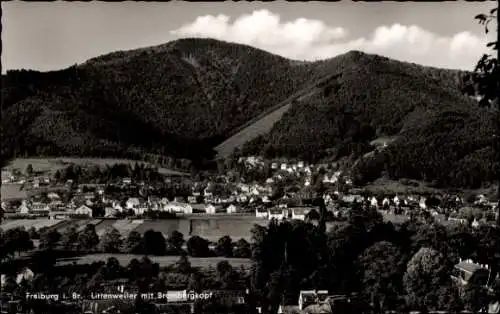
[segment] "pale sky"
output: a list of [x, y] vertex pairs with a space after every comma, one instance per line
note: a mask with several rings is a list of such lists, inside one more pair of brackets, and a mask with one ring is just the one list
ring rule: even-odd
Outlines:
[[108, 3], [104, 2], [13, 2], [2, 2], [2, 72], [11, 69], [33, 69], [45, 71], [63, 68], [106, 53], [162, 44], [181, 37], [209, 37], [251, 45], [292, 59], [313, 60], [332, 57], [353, 49], [383, 55], [395, 59], [439, 67], [471, 70], [481, 55], [488, 51], [485, 47], [486, 40], [483, 29], [473, 18], [476, 14], [486, 13], [495, 6], [495, 1], [485, 2], [469, 2], [461, 1], [425, 3], [411, 2], [381, 2], [369, 3], [345, 1], [335, 3], [319, 2], [232, 2], [210, 3], [168, 2], [163, 3], [131, 2]]

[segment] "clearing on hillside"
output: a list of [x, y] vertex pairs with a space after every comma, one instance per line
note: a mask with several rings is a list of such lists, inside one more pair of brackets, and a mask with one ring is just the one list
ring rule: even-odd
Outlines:
[[[121, 164], [135, 164], [136, 162], [143, 163], [147, 163], [128, 159], [102, 158], [87, 158], [65, 157], [55, 157], [51, 158], [16, 158], [3, 169], [8, 170], [18, 169], [24, 172], [29, 163], [33, 166], [34, 171], [45, 172], [53, 171], [65, 168], [70, 164], [81, 165], [95, 165], [103, 167], [108, 165]], [[159, 168], [159, 173], [166, 175], [175, 175], [184, 176], [188, 174], [181, 172], [165, 168]]]
[[1, 187], [0, 196], [2, 201], [7, 200], [21, 199], [25, 199], [27, 198], [27, 194], [22, 188], [22, 184], [2, 184]]

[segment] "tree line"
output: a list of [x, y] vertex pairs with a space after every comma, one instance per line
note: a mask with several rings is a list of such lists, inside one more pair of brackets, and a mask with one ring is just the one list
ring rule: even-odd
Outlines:
[[212, 246], [210, 242], [199, 236], [193, 236], [186, 240], [181, 232], [174, 231], [165, 238], [161, 232], [150, 229], [143, 234], [133, 230], [124, 238], [116, 228], [110, 227], [100, 238], [96, 232], [94, 225], [88, 224], [80, 232], [74, 227], [70, 227], [62, 233], [55, 229], [46, 227], [39, 230], [33, 228], [26, 230], [22, 227], [0, 231], [0, 260], [8, 260], [15, 257], [23, 252], [29, 252], [34, 248], [33, 240], [39, 240], [38, 250], [60, 250], [68, 252], [105, 253], [118, 253], [139, 254], [161, 256], [186, 254], [193, 257], [210, 257], [217, 256], [224, 257], [251, 258], [251, 245], [244, 238], [234, 242], [230, 236], [223, 236]]

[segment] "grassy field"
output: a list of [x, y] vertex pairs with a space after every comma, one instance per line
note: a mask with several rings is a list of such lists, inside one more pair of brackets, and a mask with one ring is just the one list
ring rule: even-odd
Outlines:
[[27, 198], [27, 193], [23, 190], [21, 190], [21, 184], [3, 184], [2, 183], [0, 192], [1, 194], [1, 200], [19, 199], [23, 199]]
[[192, 220], [192, 231], [191, 236], [200, 236], [212, 242], [215, 242], [222, 237], [228, 235], [235, 241], [236, 241], [242, 238], [247, 241], [251, 241], [251, 230], [255, 224], [266, 226], [268, 225], [268, 221], [264, 219], [258, 219], [254, 218], [245, 220], [239, 219], [207, 219], [203, 220], [199, 219]]
[[259, 136], [270, 132], [275, 123], [279, 121], [282, 117], [290, 108], [293, 100], [301, 101], [318, 93], [319, 92], [318, 85], [328, 81], [332, 78], [332, 75], [327, 75], [317, 81], [297, 91], [297, 92], [281, 102], [276, 104], [265, 112], [236, 129], [232, 135], [222, 143], [215, 147], [217, 154], [216, 158], [224, 158], [231, 154], [235, 148], [243, 146], [247, 142], [252, 140]]
[[5, 230], [13, 229], [14, 228], [23, 227], [27, 230], [33, 227], [36, 229], [40, 229], [44, 227], [50, 227], [55, 225], [61, 222], [61, 221], [56, 220], [44, 219], [17, 219], [13, 220], [9, 220], [5, 221], [0, 225], [0, 229]]
[[[74, 263], [79, 264], [88, 264], [100, 261], [106, 261], [109, 257], [113, 257], [117, 258], [121, 265], [124, 266], [128, 265], [131, 260], [135, 258], [140, 260], [144, 255], [124, 254], [89, 254], [81, 257], [60, 259], [57, 264], [60, 265], [65, 265]], [[198, 258], [189, 257], [189, 261], [193, 267], [207, 268], [210, 266], [215, 267], [219, 261], [227, 261], [234, 267], [238, 268], [242, 266], [248, 269], [251, 265], [251, 260], [242, 258], [226, 258], [222, 257]], [[158, 263], [162, 267], [168, 266], [175, 263], [179, 260], [179, 256], [148, 256], [154, 263]]]
[[[18, 158], [14, 160], [3, 169], [8, 170], [19, 169], [20, 171], [24, 171], [29, 163], [33, 166], [34, 171], [45, 172], [53, 171], [64, 168], [70, 164], [81, 165], [95, 165], [103, 167], [107, 165], [120, 164], [118, 163], [131, 164], [135, 164], [136, 160], [107, 158], [88, 158], [57, 157], [53, 158]], [[159, 172], [166, 175], [187, 175], [185, 173], [164, 168], [159, 168]]]
[[239, 147], [250, 141], [260, 135], [268, 133], [272, 128], [275, 123], [281, 119], [284, 113], [288, 111], [292, 104], [287, 104], [274, 111], [243, 129], [231, 137], [226, 140], [215, 148], [217, 152], [217, 157], [223, 158], [231, 154], [235, 148]]

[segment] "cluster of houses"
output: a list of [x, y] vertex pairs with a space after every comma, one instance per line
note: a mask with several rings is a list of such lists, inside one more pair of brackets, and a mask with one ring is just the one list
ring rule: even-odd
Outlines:
[[[238, 161], [249, 168], [260, 168], [268, 165], [272, 171], [268, 178], [260, 182], [246, 183], [243, 177], [236, 182], [230, 182], [226, 175], [201, 182], [191, 182], [191, 191], [173, 199], [163, 197], [151, 196], [155, 193], [138, 194], [132, 187], [140, 187], [145, 190], [154, 188], [143, 182], [135, 182], [130, 178], [123, 178], [115, 183], [124, 191], [119, 200], [106, 193], [106, 186], [97, 184], [80, 184], [76, 187], [71, 181], [56, 186], [74, 192], [71, 199], [63, 201], [57, 189], [49, 188], [55, 186], [47, 175], [25, 179], [25, 189], [36, 191], [49, 191], [44, 199], [30, 198], [14, 208], [2, 201], [2, 209], [6, 212], [13, 212], [24, 215], [41, 216], [48, 216], [55, 219], [65, 219], [72, 216], [96, 216], [95, 208], [100, 206], [99, 217], [141, 216], [149, 212], [166, 212], [180, 214], [234, 214], [238, 213], [251, 214], [263, 219], [283, 219], [287, 218], [305, 220], [311, 215], [316, 215], [314, 208], [304, 201], [312, 199], [315, 194], [312, 178], [321, 173], [320, 179], [327, 191], [323, 196], [328, 210], [338, 217], [349, 209], [351, 203], [359, 203], [389, 213], [405, 216], [418, 215], [426, 212], [438, 220], [462, 222], [468, 222], [460, 213], [465, 206], [474, 206], [493, 213], [497, 204], [490, 201], [483, 195], [479, 195], [474, 204], [468, 204], [458, 195], [443, 196], [433, 195], [424, 196], [416, 195], [376, 195], [368, 196], [355, 193], [351, 186], [351, 179], [334, 164], [323, 164], [313, 165], [300, 161], [294, 162], [280, 161], [268, 162], [258, 157], [243, 157]], [[276, 198], [275, 192], [280, 181], [287, 182], [282, 195]], [[477, 225], [487, 219], [476, 219], [472, 224]], [[5, 179], [20, 179], [14, 176]]]

